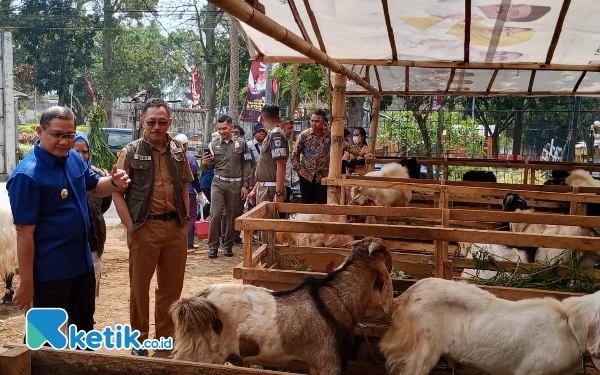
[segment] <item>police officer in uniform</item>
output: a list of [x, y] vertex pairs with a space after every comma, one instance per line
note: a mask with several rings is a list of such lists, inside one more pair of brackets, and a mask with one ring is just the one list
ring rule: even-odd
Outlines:
[[264, 126], [268, 133], [262, 145], [260, 156], [257, 162], [256, 172], [257, 182], [249, 198], [252, 202], [256, 198], [257, 204], [266, 201], [283, 202], [286, 196], [286, 190], [285, 186], [286, 176], [286, 165], [289, 154], [288, 140], [286, 134], [280, 127], [279, 106], [272, 104], [266, 104], [261, 111], [261, 116]]
[[232, 248], [234, 243], [235, 235], [234, 221], [237, 213], [241, 212], [240, 206], [247, 198], [249, 191], [249, 179], [251, 172], [251, 163], [252, 157], [245, 141], [237, 136], [232, 136], [233, 122], [231, 116], [223, 115], [218, 119], [217, 130], [220, 137], [212, 141], [209, 146], [211, 153], [204, 153], [201, 170], [206, 171], [214, 164], [214, 176], [211, 187], [211, 203], [208, 246], [209, 244], [209, 258], [216, 258], [218, 253], [223, 205], [225, 208], [226, 230], [224, 242], [224, 255], [228, 257], [233, 256]]

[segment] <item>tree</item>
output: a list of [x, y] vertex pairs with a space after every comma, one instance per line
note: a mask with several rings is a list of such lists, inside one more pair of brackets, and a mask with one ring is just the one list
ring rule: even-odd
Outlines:
[[[323, 71], [319, 65], [315, 64], [299, 64], [297, 78], [297, 100], [300, 102], [311, 103], [311, 106], [316, 107], [316, 102], [312, 102], [312, 98], [314, 98], [316, 93], [322, 96], [323, 103], [329, 101], [329, 93], [327, 80]], [[278, 80], [278, 99], [280, 107], [290, 106], [291, 102], [293, 82], [293, 64], [281, 64], [272, 72], [271, 77]]]
[[106, 99], [105, 103], [108, 122], [112, 124], [113, 102], [113, 87], [118, 81], [115, 79], [113, 58], [114, 54], [114, 49], [113, 45], [119, 35], [119, 24], [125, 19], [130, 19], [141, 20], [145, 12], [153, 12], [159, 0], [103, 0], [103, 30], [102, 37], [103, 59], [102, 59], [104, 91]]
[[229, 115], [233, 118], [234, 124], [238, 124], [239, 113], [238, 112], [239, 88], [240, 84], [239, 69], [240, 62], [239, 41], [239, 36], [236, 23], [237, 21], [234, 17], [230, 16], [230, 71], [229, 94]]
[[98, 25], [98, 18], [92, 14], [87, 14], [81, 2], [76, 3], [70, 0], [27, 0], [21, 5], [19, 17], [14, 22], [20, 27], [15, 36], [16, 53], [21, 55], [19, 59], [26, 63], [35, 67], [35, 85], [41, 94], [56, 90], [58, 94], [59, 106], [65, 104], [69, 85], [89, 61], [93, 47], [94, 28]]
[[[121, 97], [129, 98], [134, 94], [145, 89], [149, 89], [154, 97], [164, 96], [162, 89], [166, 82], [173, 84], [182, 84], [182, 80], [189, 80], [188, 72], [185, 67], [185, 62], [182, 55], [177, 50], [177, 46], [171, 44], [165, 36], [161, 34], [157, 21], [153, 20], [146, 26], [142, 24], [122, 27], [119, 33], [119, 37], [113, 45], [114, 49], [112, 55], [113, 66], [111, 70], [111, 94], [117, 98]], [[100, 81], [104, 73], [102, 69], [103, 63], [103, 54], [99, 52], [94, 56], [95, 75], [95, 81]], [[108, 95], [105, 100], [109, 100]]]

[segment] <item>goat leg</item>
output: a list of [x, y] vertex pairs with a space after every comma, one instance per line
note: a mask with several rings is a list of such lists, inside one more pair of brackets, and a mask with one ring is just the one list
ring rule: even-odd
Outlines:
[[14, 275], [14, 273], [10, 273], [5, 277], [6, 287], [6, 292], [2, 300], [3, 303], [11, 303], [14, 295], [14, 290], [12, 286], [13, 279]]

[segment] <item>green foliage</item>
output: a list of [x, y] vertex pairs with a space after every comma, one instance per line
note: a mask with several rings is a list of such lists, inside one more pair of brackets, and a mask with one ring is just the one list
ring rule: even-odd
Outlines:
[[36, 123], [32, 123], [28, 124], [18, 125], [18, 131], [19, 133], [34, 134], [36, 133], [36, 128], [38, 124]]
[[120, 97], [129, 98], [140, 91], [147, 89], [151, 91], [152, 95], [158, 97], [162, 96], [162, 88], [166, 83], [177, 84], [189, 86], [189, 77], [186, 71], [184, 59], [181, 55], [161, 32], [156, 21], [152, 21], [147, 25], [141, 24], [131, 25], [125, 25], [119, 28], [118, 32], [119, 36], [114, 43], [113, 59], [110, 77], [110, 82], [104, 82], [102, 69], [104, 58], [101, 45], [102, 35], [96, 35], [97, 47], [94, 52], [93, 61], [92, 81], [97, 83], [95, 87], [101, 84], [111, 86], [114, 97]]
[[[98, 17], [91, 13], [86, 12], [83, 3], [70, 0], [26, 0], [19, 8], [19, 17], [15, 17], [16, 24], [19, 28], [14, 40], [16, 61], [17, 65], [26, 64], [30, 66], [26, 75], [30, 75], [32, 69], [36, 70], [34, 83], [40, 93], [45, 93], [56, 90], [59, 97], [59, 104], [63, 104], [68, 93], [68, 87], [77, 71], [81, 71], [85, 65], [89, 63], [93, 44], [94, 26], [98, 24]], [[31, 78], [23, 79], [24, 85]]]
[[106, 134], [103, 129], [106, 125], [107, 122], [106, 113], [103, 106], [98, 105], [92, 107], [89, 114], [88, 114], [91, 127], [89, 136], [88, 134], [90, 153], [94, 165], [101, 168], [107, 169], [108, 171], [112, 170], [112, 166], [116, 163], [117, 159], [110, 151], [107, 143]]
[[23, 144], [19, 143], [18, 145], [17, 152], [18, 160], [20, 160], [24, 159], [27, 154], [32, 150], [34, 146], [32, 145]]
[[[565, 255], [564, 253], [549, 261], [539, 268], [531, 268], [526, 264], [521, 263], [517, 267], [522, 273], [517, 273], [516, 269], [514, 270], [505, 268], [498, 264], [494, 258], [486, 251], [482, 249], [479, 254], [473, 256], [477, 270], [472, 280], [475, 284], [522, 288], [539, 289], [588, 294], [597, 291], [596, 280], [593, 276], [587, 275], [583, 272], [579, 258], [574, 254], [571, 264], [566, 266], [569, 268], [567, 273], [559, 274], [559, 268], [563, 263], [562, 259]], [[498, 266], [500, 270], [497, 275], [490, 279], [482, 279], [478, 277], [479, 270], [484, 268], [491, 264]], [[507, 259], [498, 259], [501, 261]]]
[[[298, 64], [297, 92], [296, 97], [298, 103], [303, 103], [310, 108], [317, 108], [315, 97], [316, 93], [321, 94], [323, 103], [329, 102], [329, 95], [327, 78], [321, 66], [317, 64]], [[272, 72], [271, 77], [278, 80], [279, 92], [279, 103], [280, 107], [289, 106], [291, 103], [291, 98], [293, 78], [293, 64], [281, 64]]]

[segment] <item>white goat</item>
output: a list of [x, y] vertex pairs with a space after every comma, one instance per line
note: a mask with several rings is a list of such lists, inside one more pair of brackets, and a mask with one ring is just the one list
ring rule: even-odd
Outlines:
[[[321, 247], [341, 247], [355, 240], [354, 237], [350, 235], [319, 233], [305, 233], [277, 232], [277, 243], [284, 244], [286, 243], [300, 246]], [[297, 213], [289, 217], [288, 220], [293, 221], [298, 221], [329, 222], [346, 223], [347, 219], [346, 215], [312, 214]], [[289, 226], [293, 226], [292, 222]]]
[[561, 301], [550, 298], [527, 299], [514, 302], [498, 298], [474, 285], [436, 278], [429, 278], [418, 281], [394, 301], [394, 310], [392, 316], [392, 328], [381, 338], [380, 347], [386, 359], [386, 365], [389, 375], [426, 375], [435, 367], [441, 356], [456, 362], [473, 367], [492, 375], [575, 375], [581, 368], [582, 353], [589, 352], [596, 366], [600, 369], [600, 292], [579, 297], [571, 297]]
[[11, 302], [14, 292], [12, 285], [12, 281], [15, 274], [17, 263], [17, 236], [16, 229], [13, 222], [13, 217], [9, 198], [5, 184], [0, 184], [0, 275], [6, 284], [6, 292], [2, 301], [5, 303]]
[[[353, 187], [350, 191], [351, 199], [355, 198], [360, 194], [367, 196], [374, 199], [382, 206], [399, 207], [404, 207], [408, 205], [412, 197], [411, 191], [407, 190], [403, 190], [387, 189], [371, 187]], [[388, 163], [382, 167], [380, 171], [375, 171], [365, 174], [366, 177], [385, 177], [404, 178], [408, 179], [409, 175], [407, 169], [403, 166], [397, 163]]]
[[[467, 259], [473, 259], [475, 255], [481, 256], [485, 255], [494, 260], [500, 262], [528, 263], [527, 259], [527, 255], [525, 251], [517, 248], [499, 244], [491, 244], [473, 243], [466, 256]], [[497, 275], [497, 271], [490, 270], [468, 269], [464, 269], [460, 276], [464, 278], [469, 278], [476, 277], [482, 279], [491, 279]]]
[[174, 359], [219, 364], [227, 361], [242, 366], [246, 361], [268, 361], [274, 365], [285, 366], [297, 360], [309, 366], [310, 375], [341, 375], [346, 366], [354, 338], [354, 327], [365, 315], [368, 308], [378, 306], [389, 314], [392, 306], [391, 255], [381, 240], [370, 237], [355, 242], [352, 253], [341, 266], [323, 278], [307, 277], [303, 283], [292, 289], [278, 292], [249, 285], [231, 284], [215, 284], [204, 288], [193, 297], [181, 299], [173, 304], [170, 311], [175, 323]]
[[600, 187], [600, 181], [594, 179], [590, 173], [582, 169], [577, 169], [572, 171], [572, 173], [565, 179], [565, 183], [570, 186], [591, 187]]

